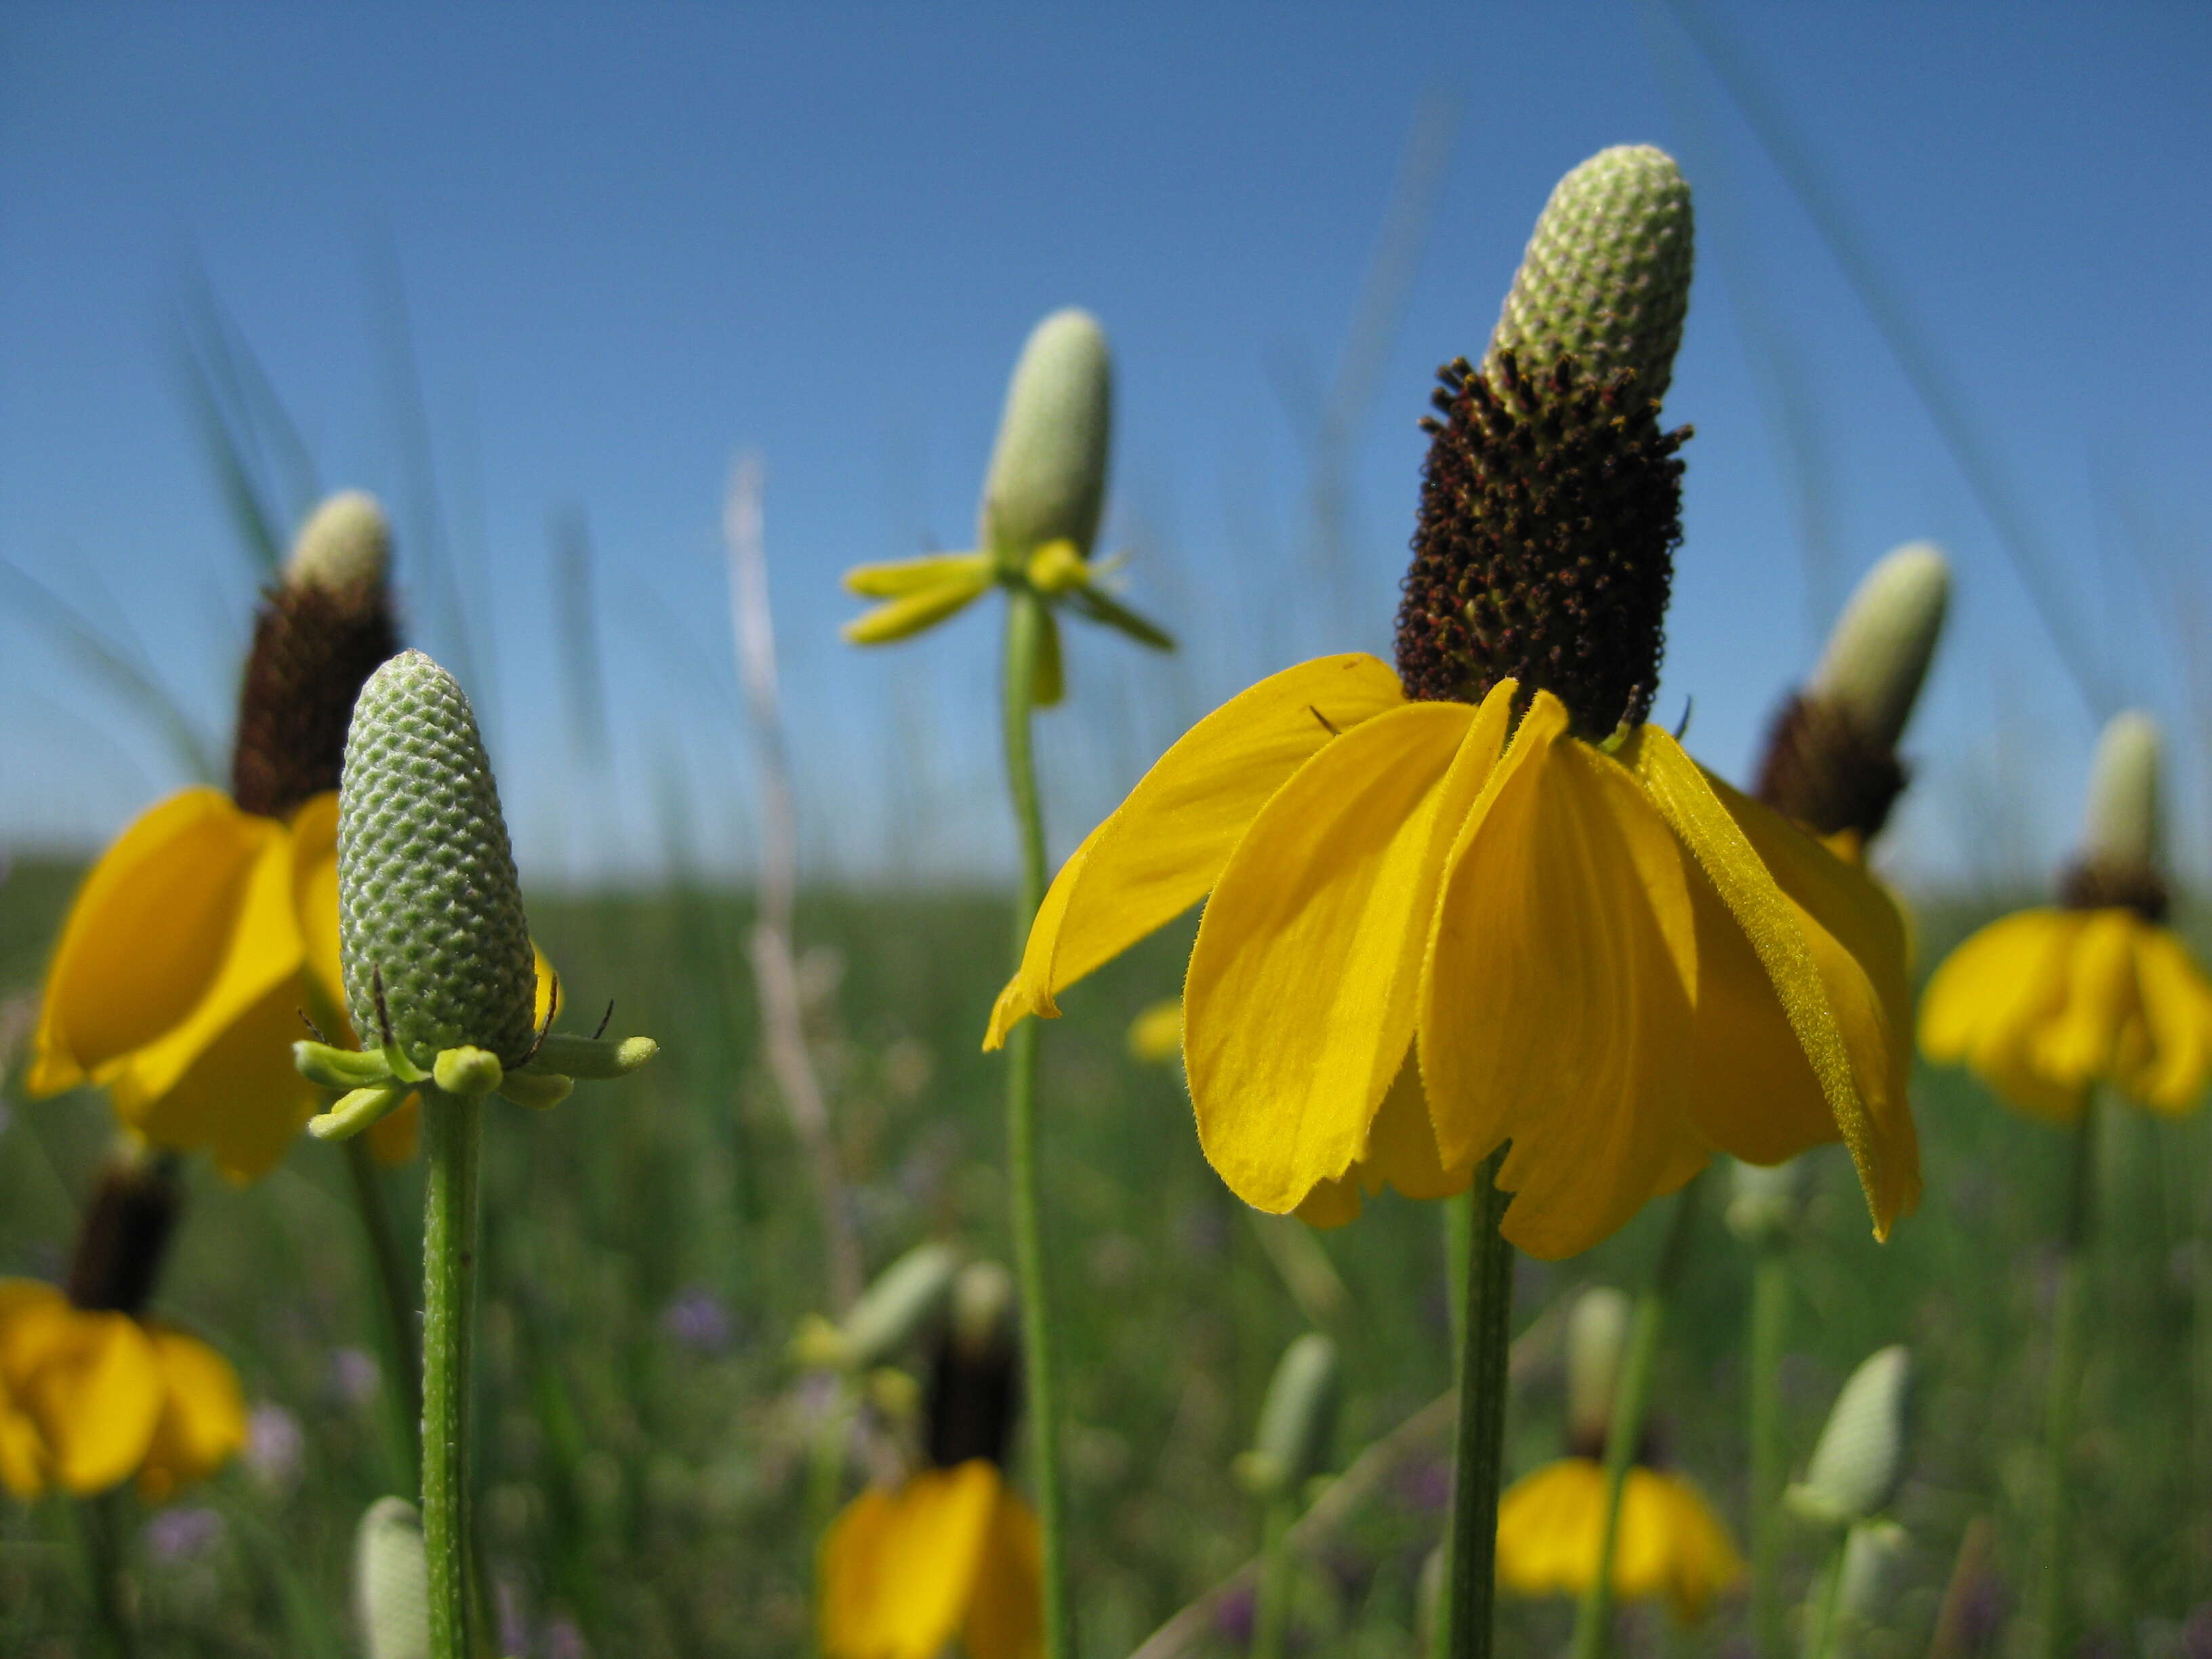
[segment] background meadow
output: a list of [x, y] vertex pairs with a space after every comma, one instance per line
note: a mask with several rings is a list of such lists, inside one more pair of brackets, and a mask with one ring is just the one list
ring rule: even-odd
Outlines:
[[[836, 641], [847, 564], [964, 544], [1004, 377], [1029, 325], [1056, 304], [1095, 310], [1118, 354], [1116, 471], [1104, 546], [1127, 550], [1129, 591], [1184, 647], [1165, 661], [1070, 629], [1069, 703], [1041, 719], [1056, 859], [1170, 739], [1226, 693], [1321, 649], [1386, 647], [1435, 363], [1481, 344], [1536, 207], [1568, 165], [1608, 143], [1661, 143], [1698, 191], [1700, 263], [1668, 416], [1691, 422], [1667, 674], [1656, 714], [1740, 780], [1857, 574], [1902, 540], [1933, 537], [1957, 574], [1953, 624], [1905, 748], [1918, 763], [1878, 862], [1907, 895], [1923, 967], [2005, 905], [2039, 896], [2074, 828], [2090, 741], [2126, 703], [2166, 720], [2183, 931], [2211, 945], [2196, 905], [2206, 867], [2212, 679], [2203, 651], [2208, 228], [2191, 184], [2212, 24], [2185, 9], [1868, 9], [1817, 20], [1734, 5], [1140, 10], [1110, 21], [963, 8], [924, 21], [825, 9], [805, 18], [16, 8], [0, 15], [0, 1273], [52, 1277], [111, 1127], [97, 1097], [22, 1097], [20, 1054], [55, 928], [88, 859], [147, 800], [220, 772], [254, 589], [292, 526], [324, 489], [374, 489], [392, 506], [409, 637], [470, 684], [489, 735], [534, 924], [578, 1007], [619, 999], [622, 1024], [661, 1041], [664, 1058], [621, 1087], [527, 1120], [499, 1108], [489, 1143], [481, 1511], [511, 1653], [786, 1655], [805, 1649], [811, 1437], [827, 1401], [785, 1349], [823, 1303], [823, 1237], [789, 1119], [763, 1054], [746, 939], [755, 914], [762, 794], [727, 622], [720, 525], [733, 456], [765, 460], [768, 558], [799, 829], [796, 944], [849, 1211], [872, 1270], [932, 1236], [1004, 1254], [999, 1064], [975, 1047], [1008, 945], [991, 624], [979, 614], [890, 653]], [[1045, 1050], [1045, 1176], [1054, 1269], [1068, 1325], [1071, 1469], [1085, 1652], [1123, 1655], [1252, 1553], [1259, 1518], [1225, 1475], [1284, 1344], [1310, 1322], [1261, 1235], [1200, 1158], [1174, 1071], [1130, 1058], [1129, 1019], [1177, 986], [1188, 922], [1111, 965], [1069, 1000]], [[1905, 1583], [1868, 1651], [1927, 1652], [1945, 1589], [1967, 1585], [1972, 1615], [1954, 1652], [1990, 1651], [2020, 1595], [2065, 1139], [2006, 1113], [1976, 1083], [1923, 1068], [1915, 1078], [1928, 1194], [1878, 1248], [1832, 1148], [1815, 1165], [1784, 1397], [1801, 1463], [1844, 1376], [1870, 1350], [1909, 1342], [1922, 1364]], [[343, 1655], [354, 1523], [397, 1484], [369, 1323], [371, 1291], [331, 1149], [307, 1145], [245, 1190], [197, 1166], [161, 1304], [237, 1364], [256, 1411], [251, 1452], [217, 1480], [146, 1520], [134, 1573], [153, 1652]], [[2096, 1652], [2212, 1654], [2212, 1124], [2110, 1113], [2074, 1570]], [[1437, 1212], [1381, 1200], [1322, 1244], [1344, 1293], [1322, 1309], [1349, 1358], [1338, 1468], [1444, 1393], [1446, 1290]], [[1443, 1420], [1394, 1447], [1299, 1586], [1306, 1652], [1409, 1652], [1448, 1488]], [[1662, 1361], [1656, 1434], [1743, 1534], [1742, 1327], [1749, 1266], [1714, 1203]], [[1663, 1216], [1584, 1257], [1524, 1267], [1510, 1470], [1561, 1450], [1563, 1390], [1549, 1310], [1593, 1282], [1634, 1285]], [[76, 1652], [82, 1593], [59, 1510], [0, 1506], [0, 1652]], [[1741, 1638], [1740, 1601], [1693, 1638], [1638, 1626], [1645, 1650], [1717, 1651]], [[1564, 1603], [1508, 1604], [1513, 1651], [1565, 1638]], [[1226, 1598], [1187, 1651], [1237, 1652], [1249, 1603]], [[1961, 1540], [1986, 1525], [1987, 1566], [1958, 1575]]]

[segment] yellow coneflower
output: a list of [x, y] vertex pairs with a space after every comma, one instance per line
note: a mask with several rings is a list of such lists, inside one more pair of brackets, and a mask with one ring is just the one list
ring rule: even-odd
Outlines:
[[2146, 714], [2119, 714], [2104, 730], [2093, 775], [2084, 848], [2063, 879], [2062, 904], [2021, 911], [1986, 926], [1963, 942], [1932, 975], [1921, 1006], [1920, 1045], [1931, 1061], [1966, 1064], [2013, 1106], [2046, 1121], [2069, 1124], [2081, 1117], [2089, 1091], [2103, 1082], [2148, 1109], [2176, 1115], [2197, 1106], [2212, 1074], [2212, 987], [2182, 940], [2164, 925], [2168, 900], [2160, 860], [2157, 726]]
[[1503, 1144], [1504, 1236], [1533, 1255], [1558, 1258], [1590, 1247], [1722, 1151], [1769, 1164], [1840, 1136], [1852, 1151], [1879, 1234], [1917, 1199], [1917, 1151], [1905, 1088], [1908, 1005], [1899, 918], [1879, 888], [1796, 827], [1703, 770], [1666, 730], [1648, 723], [1679, 521], [1681, 432], [1662, 434], [1656, 420], [1686, 305], [1691, 234], [1687, 187], [1668, 156], [1638, 146], [1606, 152], [1567, 176], [1546, 209], [1485, 362], [1443, 369], [1394, 667], [1360, 653], [1318, 659], [1262, 680], [1186, 733], [1060, 871], [989, 1023], [988, 1048], [1026, 1015], [1054, 1016], [1058, 993], [1203, 898], [1208, 901], [1186, 979], [1184, 1055], [1202, 1148], [1230, 1187], [1255, 1207], [1334, 1224], [1385, 1183], [1418, 1198], [1457, 1192]]
[[110, 1168], [88, 1212], [65, 1290], [35, 1279], [0, 1279], [0, 1483], [19, 1498], [33, 1498], [50, 1489], [89, 1497], [135, 1477], [142, 1498], [157, 1503], [221, 1468], [245, 1445], [246, 1422], [239, 1382], [228, 1362], [198, 1337], [143, 1314], [175, 1207], [173, 1177], [159, 1161], [132, 1158]]
[[934, 1355], [925, 1413], [927, 1464], [893, 1486], [870, 1486], [845, 1508], [823, 1536], [818, 1552], [819, 1637], [824, 1659], [937, 1659], [957, 1636], [969, 1659], [1034, 1659], [1044, 1651], [1042, 1542], [1036, 1516], [1003, 1477], [1018, 1390], [1011, 1278], [1004, 1269], [986, 1262], [963, 1269], [955, 1291], [953, 1315]]

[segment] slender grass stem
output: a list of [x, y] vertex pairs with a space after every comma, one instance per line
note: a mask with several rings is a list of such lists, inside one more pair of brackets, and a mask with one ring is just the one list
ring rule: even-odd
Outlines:
[[1755, 1244], [1749, 1336], [1748, 1423], [1750, 1475], [1751, 1602], [1753, 1651], [1758, 1659], [1784, 1659], [1786, 1650], [1784, 1604], [1779, 1580], [1783, 1536], [1781, 1499], [1787, 1470], [1778, 1374], [1787, 1337], [1790, 1293], [1788, 1247], [1782, 1240], [1768, 1237]]
[[1597, 1562], [1578, 1605], [1571, 1650], [1573, 1659], [1601, 1659], [1611, 1644], [1614, 1567], [1623, 1492], [1644, 1429], [1666, 1312], [1684, 1268], [1701, 1175], [1680, 1193], [1658, 1263], [1637, 1302], [1607, 1437], [1605, 1511]]
[[434, 1659], [469, 1659], [471, 1613], [468, 1439], [483, 1104], [424, 1086], [422, 1110], [426, 1168], [424, 1259], [425, 1291], [422, 1506], [428, 1567], [432, 1650]]
[[1293, 1561], [1287, 1540], [1297, 1513], [1294, 1503], [1285, 1497], [1269, 1501], [1263, 1522], [1261, 1577], [1255, 1612], [1254, 1635], [1249, 1652], [1251, 1659], [1283, 1659], [1289, 1623]]
[[384, 1370], [388, 1382], [383, 1392], [387, 1406], [387, 1425], [399, 1495], [411, 1495], [407, 1490], [420, 1472], [422, 1410], [420, 1357], [410, 1276], [367, 1135], [358, 1135], [343, 1141], [342, 1148], [363, 1238], [374, 1294], [379, 1305], [377, 1323]]
[[1503, 1469], [1503, 1431], [1507, 1397], [1512, 1291], [1512, 1250], [1498, 1230], [1509, 1197], [1494, 1185], [1506, 1152], [1503, 1146], [1476, 1168], [1472, 1182], [1462, 1346], [1457, 1367], [1458, 1401], [1452, 1524], [1446, 1580], [1448, 1659], [1488, 1659], [1493, 1650], [1498, 1502]]
[[[1030, 1018], [1017, 1024], [1008, 1036], [1007, 1113], [1010, 1220], [1021, 1295], [1026, 1399], [1032, 1442], [1032, 1476], [1042, 1536], [1047, 1659], [1073, 1659], [1075, 1625], [1067, 1591], [1066, 1517], [1060, 1458], [1057, 1336], [1045, 1267], [1036, 1148], [1037, 1021]], [[1031, 727], [1036, 667], [1047, 618], [1042, 599], [1024, 586], [1008, 587], [1003, 708], [1008, 782], [1021, 854], [1021, 878], [1015, 913], [1013, 960], [1018, 968], [1047, 882], [1045, 839], [1035, 768]]]
[[2076, 1125], [2064, 1226], [2061, 1239], [2050, 1355], [2045, 1441], [2035, 1592], [2036, 1655], [2052, 1659], [2068, 1650], [2067, 1632], [2070, 1613], [2068, 1596], [2069, 1469], [2081, 1370], [2081, 1315], [2089, 1263], [2088, 1250], [2096, 1186], [2095, 1152], [2098, 1143], [2099, 1096], [2094, 1090], [2086, 1094]]
[[1850, 1528], [1838, 1533], [1832, 1550], [1808, 1601], [1809, 1626], [1802, 1651], [1806, 1659], [1826, 1659], [1836, 1649], [1842, 1587]]

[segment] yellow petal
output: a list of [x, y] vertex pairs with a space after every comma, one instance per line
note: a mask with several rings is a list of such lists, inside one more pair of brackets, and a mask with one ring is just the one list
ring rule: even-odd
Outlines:
[[1936, 970], [1924, 991], [1920, 1009], [1919, 1041], [1927, 1058], [1937, 1063], [1966, 1063], [2015, 1107], [2056, 1123], [2069, 1124], [2079, 1117], [2084, 1099], [2079, 1085], [2055, 1080], [2042, 1073], [2033, 1054], [2041, 1034], [2063, 1009], [2068, 985], [2067, 961], [2085, 920], [2082, 913], [2038, 908], [2002, 918], [1967, 938]]
[[247, 1415], [237, 1377], [228, 1362], [204, 1341], [174, 1328], [155, 1325], [146, 1328], [165, 1389], [162, 1409], [137, 1480], [141, 1496], [149, 1503], [164, 1503], [179, 1490], [217, 1471], [245, 1447]]
[[351, 1027], [340, 966], [337, 860], [337, 795], [332, 791], [312, 798], [296, 811], [290, 824], [294, 901], [307, 969], [308, 1011], [332, 1045], [351, 1048], [358, 1040]]
[[182, 1022], [202, 1000], [225, 961], [246, 889], [270, 846], [282, 843], [283, 826], [243, 812], [213, 788], [196, 787], [169, 798], [143, 814], [95, 864], [73, 902], [47, 975], [28, 1086], [37, 1095], [76, 1086]]
[[320, 1091], [300, 1075], [293, 1063], [291, 1043], [305, 1033], [299, 1014], [305, 998], [305, 979], [296, 972], [264, 991], [254, 1003], [229, 1012], [228, 1023], [210, 1031], [191, 1026], [191, 1041], [171, 1037], [136, 1056], [110, 1085], [118, 1114], [155, 1145], [178, 1150], [207, 1149], [224, 1175], [240, 1182], [258, 1179], [276, 1165], [322, 1100]]
[[1876, 884], [1785, 820], [1703, 772], [1665, 732], [1647, 725], [1632, 736], [1620, 753], [1748, 939], [1808, 1059], [1838, 1130], [1852, 1153], [1879, 1237], [1917, 1200], [1920, 1182], [1917, 1146], [1905, 1091], [1909, 994], [1905, 980], [1903, 931], [1893, 907]]
[[961, 1637], [969, 1659], [1038, 1659], [1045, 1652], [1041, 1534], [1036, 1518], [1019, 1497], [1001, 1486]]
[[1086, 838], [1057, 875], [1035, 920], [1020, 969], [996, 1000], [984, 1047], [995, 1049], [1016, 1021], [1028, 1015], [1057, 1017], [1056, 994], [1192, 907], [1211, 890], [1246, 828], [1279, 787], [1336, 736], [1405, 702], [1394, 671], [1370, 656], [1352, 653], [1310, 660], [1260, 682], [1202, 720], [1161, 757], [1120, 806]]
[[981, 595], [991, 584], [988, 571], [968, 576], [957, 576], [891, 599], [844, 623], [840, 631], [849, 643], [862, 645], [887, 643], [911, 636], [956, 614]]
[[1515, 1194], [1500, 1229], [1521, 1249], [1547, 1259], [1579, 1252], [1608, 1237], [1703, 1150], [1688, 1115], [1695, 928], [1681, 852], [1666, 825], [1622, 766], [1569, 734], [1565, 707], [1540, 692], [1452, 855], [1425, 973], [1419, 1054], [1441, 1153], [1447, 1164], [1472, 1164], [1510, 1140], [1497, 1185]]
[[1410, 1199], [1441, 1199], [1463, 1191], [1469, 1183], [1473, 1166], [1464, 1164], [1448, 1167], [1443, 1163], [1415, 1054], [1410, 1049], [1376, 1112], [1359, 1157], [1340, 1178], [1318, 1182], [1293, 1212], [1310, 1225], [1329, 1228], [1347, 1224], [1360, 1213], [1364, 1196], [1379, 1193], [1387, 1184]]
[[2212, 1073], [2212, 988], [2179, 939], [2163, 927], [2146, 927], [2136, 939], [2136, 970], [2152, 1052], [2129, 1086], [2144, 1103], [2164, 1112], [2179, 1114], [2196, 1107]]
[[936, 1659], [964, 1621], [997, 1507], [1002, 1481], [995, 1467], [979, 1458], [950, 1470], [932, 1469], [915, 1475], [895, 1492], [872, 1487], [850, 1504], [824, 1534], [818, 1552], [820, 1638], [824, 1659]]
[[42, 1495], [47, 1481], [48, 1453], [36, 1423], [15, 1399], [11, 1387], [0, 1380], [0, 1486], [15, 1498], [28, 1501]]
[[2133, 934], [2141, 923], [2131, 912], [2116, 908], [2087, 912], [2067, 952], [2064, 1001], [2057, 1017], [2037, 1034], [2032, 1054], [2038, 1071], [2058, 1084], [2085, 1087], [2096, 1080], [2117, 1078], [2124, 1068], [2123, 1046], [2130, 1023], [2141, 1020], [2134, 965]]
[[1603, 1519], [1604, 1478], [1599, 1464], [1588, 1458], [1569, 1458], [1545, 1465], [1516, 1480], [1500, 1498], [1498, 1513], [1497, 1568], [1500, 1586], [1519, 1595], [1579, 1595], [1595, 1575]]
[[1622, 1597], [1666, 1597], [1677, 1622], [1687, 1626], [1703, 1622], [1717, 1598], [1741, 1580], [1746, 1569], [1723, 1524], [1693, 1486], [1668, 1473], [1639, 1467], [1632, 1468], [1625, 1488], [1616, 1557], [1616, 1586]]
[[863, 598], [895, 599], [955, 583], [988, 581], [994, 571], [994, 561], [988, 554], [969, 551], [932, 554], [908, 559], [860, 565], [847, 571], [841, 581], [846, 591]]
[[1274, 793], [1237, 844], [1207, 903], [1191, 959], [1185, 994], [1185, 1061], [1202, 1149], [1227, 1184], [1250, 1205], [1279, 1214], [1297, 1207], [1317, 1182], [1340, 1178], [1366, 1146], [1370, 1124], [1413, 1039], [1421, 960], [1445, 854], [1504, 746], [1510, 688], [1476, 712], [1454, 702], [1414, 702], [1376, 717], [1328, 744]]
[[163, 1386], [152, 1346], [137, 1322], [123, 1314], [87, 1312], [74, 1308], [59, 1291], [34, 1280], [0, 1280], [0, 1371], [22, 1410], [36, 1425], [49, 1455], [52, 1480], [73, 1494], [87, 1495], [112, 1488], [137, 1470], [151, 1441], [163, 1401]]

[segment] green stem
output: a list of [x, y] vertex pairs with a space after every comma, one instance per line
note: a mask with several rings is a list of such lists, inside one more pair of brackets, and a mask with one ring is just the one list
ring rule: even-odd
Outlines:
[[1638, 1298], [1607, 1438], [1604, 1469], [1606, 1480], [1605, 1509], [1597, 1563], [1579, 1601], [1571, 1650], [1573, 1659], [1601, 1659], [1610, 1644], [1613, 1595], [1613, 1572], [1623, 1493], [1644, 1430], [1667, 1307], [1681, 1277], [1701, 1175], [1681, 1192], [1653, 1276]]
[[1249, 1651], [1251, 1659], [1282, 1659], [1289, 1623], [1292, 1562], [1287, 1538], [1297, 1513], [1294, 1504], [1286, 1497], [1270, 1500], [1264, 1519], [1260, 1582], [1255, 1613], [1254, 1636]]
[[401, 1496], [419, 1471], [422, 1412], [420, 1356], [416, 1340], [415, 1299], [410, 1287], [411, 1276], [384, 1194], [381, 1179], [366, 1134], [345, 1139], [343, 1148], [379, 1309], [378, 1324], [385, 1375], [389, 1380], [382, 1394], [388, 1404], [387, 1424]]
[[1509, 1196], [1495, 1186], [1506, 1152], [1502, 1146], [1476, 1168], [1473, 1177], [1462, 1344], [1460, 1350], [1452, 1528], [1446, 1574], [1448, 1659], [1488, 1659], [1492, 1651], [1498, 1500], [1501, 1484], [1512, 1298], [1512, 1250], [1498, 1231]]
[[1790, 1290], [1787, 1245], [1777, 1238], [1763, 1238], [1756, 1244], [1752, 1291], [1748, 1389], [1750, 1458], [1751, 1609], [1754, 1653], [1758, 1659], [1782, 1659], [1787, 1644], [1779, 1577], [1783, 1534], [1781, 1501], [1786, 1471], [1778, 1373], [1787, 1338]]
[[1836, 1641], [1845, 1559], [1850, 1540], [1850, 1528], [1838, 1534], [1838, 1540], [1816, 1587], [1809, 1607], [1811, 1619], [1803, 1650], [1806, 1659], [1826, 1659], [1833, 1651]]
[[100, 1634], [100, 1651], [110, 1659], [136, 1659], [140, 1650], [136, 1624], [131, 1612], [124, 1564], [125, 1506], [129, 1501], [128, 1493], [119, 1490], [77, 1501], [72, 1505], [86, 1565], [90, 1595]]
[[2049, 1374], [2038, 1571], [2035, 1580], [2037, 1655], [2053, 1659], [2067, 1649], [2068, 1470], [2076, 1400], [2080, 1387], [2081, 1319], [2096, 1177], [2095, 1154], [2099, 1098], [2094, 1091], [2086, 1095], [2077, 1122], [2055, 1300]]
[[[1452, 1385], [1460, 1388], [1465, 1364], [1468, 1278], [1472, 1261], [1474, 1224], [1473, 1188], [1445, 1199], [1441, 1206], [1447, 1277]], [[1448, 1570], [1442, 1577], [1437, 1601], [1430, 1626], [1431, 1659], [1448, 1659], [1452, 1627], [1453, 1576]]]
[[[1045, 1267], [1036, 1152], [1037, 1022], [1031, 1018], [1017, 1024], [1008, 1036], [1007, 1111], [1010, 1218], [1021, 1296], [1026, 1400], [1032, 1443], [1032, 1475], [1042, 1534], [1047, 1659], [1073, 1659], [1075, 1633], [1066, 1583], [1066, 1516], [1060, 1464], [1057, 1340]], [[1021, 852], [1021, 879], [1015, 915], [1013, 958], [1018, 969], [1047, 882], [1045, 840], [1035, 769], [1031, 729], [1036, 676], [1042, 631], [1049, 624], [1042, 599], [1024, 585], [1009, 586], [1004, 671], [1004, 734], [1009, 787]]]
[[432, 1650], [434, 1659], [469, 1659], [471, 1612], [468, 1437], [483, 1103], [424, 1086], [422, 1112], [426, 1168], [424, 1259], [425, 1288], [422, 1506], [428, 1567]]

